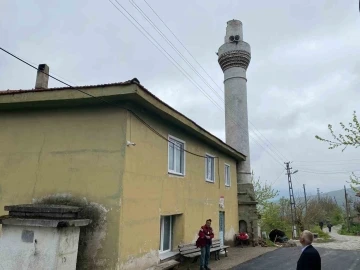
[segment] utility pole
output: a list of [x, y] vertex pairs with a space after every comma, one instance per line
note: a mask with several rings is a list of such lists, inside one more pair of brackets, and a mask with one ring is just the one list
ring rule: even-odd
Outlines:
[[317, 190], [318, 201], [320, 201], [320, 192], [318, 187]]
[[346, 218], [347, 222], [347, 226], [348, 232], [350, 231], [349, 216], [350, 216], [349, 211], [348, 203], [348, 199], [347, 195], [348, 196], [345, 185], [344, 186], [345, 199], [346, 213], [347, 217]]
[[307, 208], [307, 198], [306, 193], [305, 184], [303, 184], [304, 193], [305, 205], [305, 217], [306, 217], [304, 221], [304, 227], [307, 227], [307, 211], [308, 213]]
[[291, 178], [291, 174], [293, 174], [297, 172], [297, 170], [293, 172], [291, 172], [290, 162], [285, 162], [286, 166], [287, 173], [288, 179], [289, 190], [290, 204], [291, 209], [292, 225], [292, 236], [294, 240], [297, 236], [296, 223], [296, 207], [295, 200], [293, 192], [292, 182]]
[[305, 184], [303, 184], [304, 194], [305, 203], [306, 215], [307, 213], [307, 198], [306, 193]]

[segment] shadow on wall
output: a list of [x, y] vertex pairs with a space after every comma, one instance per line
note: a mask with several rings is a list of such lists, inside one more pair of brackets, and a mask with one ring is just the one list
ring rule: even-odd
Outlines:
[[83, 218], [90, 219], [92, 222], [88, 226], [80, 228], [79, 245], [77, 260], [77, 270], [88, 269], [96, 269], [96, 256], [98, 251], [102, 246], [102, 242], [106, 236], [106, 215], [108, 211], [101, 205], [93, 202], [89, 202], [84, 198], [80, 198], [74, 197], [70, 194], [55, 194], [33, 200], [33, 204], [42, 204], [65, 205], [82, 207], [82, 209], [79, 213], [79, 218]]

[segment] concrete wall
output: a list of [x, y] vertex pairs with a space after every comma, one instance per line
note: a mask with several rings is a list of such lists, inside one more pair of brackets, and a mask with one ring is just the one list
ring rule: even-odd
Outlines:
[[75, 270], [76, 266], [79, 235], [80, 227], [54, 228], [35, 227], [23, 226], [13, 226], [5, 225], [2, 229], [4, 234], [0, 239], [0, 269], [12, 270], [27, 269], [58, 270]]
[[52, 202], [66, 203], [68, 197], [77, 198], [101, 209], [103, 213], [102, 221], [96, 220], [94, 231], [88, 234], [84, 257], [80, 258], [80, 265], [86, 264], [87, 269], [114, 269], [118, 262], [120, 205], [122, 193], [122, 181], [126, 147], [126, 112], [118, 109], [96, 108], [92, 109], [74, 109], [40, 110], [9, 112], [1, 111], [0, 128], [0, 213], [5, 214], [3, 210], [5, 205], [31, 203], [36, 200], [50, 197]]
[[[185, 153], [185, 177], [168, 174], [168, 142], [154, 133], [132, 115], [128, 117], [127, 136], [137, 146], [129, 146], [126, 155], [124, 180], [123, 184], [124, 192], [121, 205], [120, 238], [120, 251], [121, 269], [143, 269], [159, 261], [158, 253], [160, 242], [160, 215], [176, 215], [173, 234], [173, 250], [177, 250], [177, 246], [182, 243], [196, 242], [198, 231], [208, 217], [214, 221], [212, 225], [215, 232], [215, 238], [219, 238], [219, 210], [225, 210], [225, 240], [232, 241], [238, 229], [236, 170], [236, 162], [216, 150], [206, 145], [183, 130], [164, 122], [161, 118], [145, 112], [138, 112], [142, 118], [166, 138], [169, 134], [186, 142], [186, 150], [202, 155], [208, 153], [220, 157], [219, 162], [215, 161], [215, 183], [206, 183], [205, 178], [205, 159]], [[231, 178], [232, 184], [230, 188], [224, 186], [224, 163], [231, 165]], [[219, 196], [225, 196], [225, 209], [219, 209]]]

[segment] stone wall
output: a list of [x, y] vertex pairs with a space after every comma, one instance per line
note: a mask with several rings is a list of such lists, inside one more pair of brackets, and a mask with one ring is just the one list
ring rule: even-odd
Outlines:
[[[238, 184], [238, 211], [239, 221], [244, 220], [247, 225], [247, 231], [250, 237], [253, 237], [253, 240], [256, 241], [258, 240], [258, 222], [259, 214], [256, 207], [257, 203], [255, 197], [254, 188], [252, 184], [246, 183], [244, 184]], [[253, 233], [253, 236], [250, 234]], [[239, 226], [240, 228], [240, 223]]]

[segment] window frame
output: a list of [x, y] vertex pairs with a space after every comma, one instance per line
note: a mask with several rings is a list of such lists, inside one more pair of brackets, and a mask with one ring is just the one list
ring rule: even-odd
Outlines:
[[[174, 175], [181, 176], [185, 176], [186, 174], [186, 143], [185, 141], [171, 135], [168, 135], [168, 161], [167, 163], [168, 173]], [[183, 173], [174, 171], [176, 170], [170, 170], [169, 162], [170, 160], [169, 149], [171, 142], [169, 141], [173, 140], [183, 144]], [[175, 159], [174, 161], [174, 169], [175, 167]]]
[[[172, 250], [172, 244], [173, 238], [172, 240], [173, 222], [173, 216], [171, 215], [166, 215], [164, 216], [160, 216], [160, 247], [159, 254], [161, 254], [169, 252]], [[169, 243], [169, 249], [167, 250], [163, 250], [163, 246], [164, 230], [164, 218], [166, 217], [170, 217], [170, 231], [169, 236], [170, 234]]]
[[[225, 163], [224, 162], [224, 167], [225, 173], [224, 171], [225, 185], [227, 187], [231, 187], [231, 166], [229, 164]], [[227, 181], [227, 179], [228, 180], [228, 184]], [[228, 172], [227, 170], [228, 167]], [[228, 179], [227, 178], [228, 176]]]
[[[215, 160], [215, 156], [208, 153], [205, 153], [205, 181], [209, 183], [215, 183], [216, 177], [216, 169]], [[212, 179], [208, 179], [207, 176], [207, 159], [208, 157], [212, 158], [214, 162], [212, 163], [214, 164], [213, 169], [213, 181]]]

